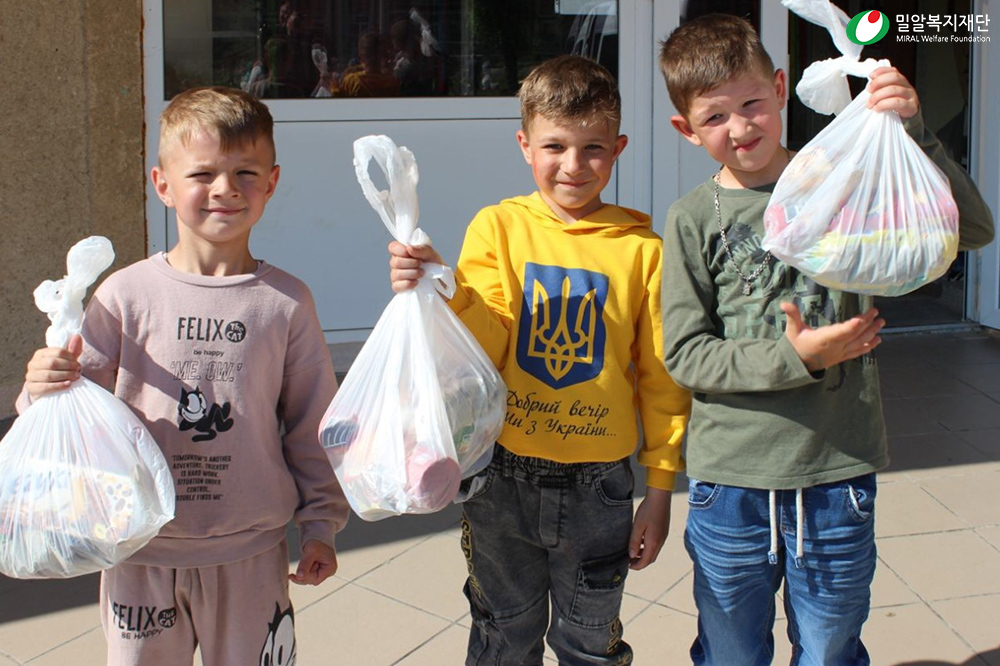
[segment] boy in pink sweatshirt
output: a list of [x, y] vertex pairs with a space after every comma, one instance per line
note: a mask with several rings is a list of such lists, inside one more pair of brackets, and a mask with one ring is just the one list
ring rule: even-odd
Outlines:
[[[337, 571], [334, 534], [345, 525], [349, 508], [316, 435], [319, 421], [337, 389], [334, 371], [310, 292], [300, 280], [250, 255], [249, 236], [279, 182], [268, 107], [239, 90], [200, 87], [177, 95], [161, 116], [159, 164], [150, 174], [158, 196], [177, 213], [178, 242], [169, 252], [157, 254], [113, 274], [98, 288], [88, 306], [82, 332], [66, 349], [39, 349], [29, 362], [19, 412], [38, 396], [63, 389], [82, 375], [112, 390], [142, 419], [170, 463], [176, 488], [177, 514], [144, 549], [101, 575], [101, 610], [110, 666], [190, 666], [197, 645], [207, 666], [293, 663], [296, 648], [288, 582], [317, 585]], [[302, 556], [296, 573], [289, 575], [285, 527], [292, 518], [301, 529]]]

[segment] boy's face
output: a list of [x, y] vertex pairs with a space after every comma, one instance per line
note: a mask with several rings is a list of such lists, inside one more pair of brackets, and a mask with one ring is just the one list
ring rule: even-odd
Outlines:
[[781, 148], [782, 122], [780, 112], [785, 107], [786, 83], [784, 71], [779, 70], [771, 77], [760, 74], [747, 74], [735, 77], [717, 87], [693, 98], [686, 116], [676, 115], [671, 117], [671, 124], [692, 144], [704, 147], [709, 155], [724, 166], [745, 188], [776, 182], [787, 160]]
[[184, 144], [179, 141], [165, 148], [161, 155], [161, 165], [152, 169], [151, 176], [157, 193], [165, 205], [176, 209], [179, 240], [204, 241], [222, 250], [246, 244], [253, 225], [260, 219], [266, 204], [273, 194], [279, 177], [279, 167], [273, 164], [273, 150], [268, 142], [260, 139], [252, 143], [246, 142], [222, 153], [218, 137], [211, 132], [195, 132]]
[[601, 192], [610, 180], [615, 162], [627, 144], [627, 136], [617, 134], [606, 122], [596, 121], [587, 125], [576, 124], [572, 121], [557, 122], [537, 115], [529, 124], [529, 131], [518, 131], [517, 138], [525, 159], [532, 169], [535, 182], [543, 199], [560, 218], [569, 223], [584, 218], [602, 207]]

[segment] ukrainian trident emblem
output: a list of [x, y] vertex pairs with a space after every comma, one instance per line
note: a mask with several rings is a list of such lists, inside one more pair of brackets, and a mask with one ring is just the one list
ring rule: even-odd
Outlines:
[[602, 369], [606, 330], [603, 317], [609, 282], [607, 276], [582, 269], [572, 269], [528, 263], [525, 268], [523, 301], [517, 349], [518, 364], [527, 372], [553, 388], [561, 388], [589, 380], [599, 375]]

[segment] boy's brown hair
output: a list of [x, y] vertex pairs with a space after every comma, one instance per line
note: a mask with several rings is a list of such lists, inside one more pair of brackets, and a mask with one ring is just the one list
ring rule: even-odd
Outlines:
[[615, 78], [607, 69], [592, 60], [577, 55], [562, 55], [546, 61], [534, 68], [521, 84], [518, 94], [521, 104], [522, 129], [528, 133], [530, 123], [535, 117], [540, 116], [557, 123], [569, 121], [586, 125], [596, 121], [605, 122], [616, 133], [621, 122], [621, 101]]
[[273, 119], [266, 105], [242, 90], [215, 86], [189, 89], [175, 96], [160, 116], [160, 153], [161, 161], [166, 147], [179, 143], [184, 146], [192, 135], [200, 131], [211, 133], [217, 137], [222, 151], [226, 152], [238, 146], [264, 139], [270, 146], [274, 162]]
[[749, 22], [739, 17], [723, 14], [710, 14], [692, 20], [675, 29], [661, 45], [659, 65], [665, 79], [670, 99], [679, 113], [686, 117], [694, 98], [736, 77], [753, 73], [770, 77], [776, 72], [772, 60], [764, 48], [757, 33]]

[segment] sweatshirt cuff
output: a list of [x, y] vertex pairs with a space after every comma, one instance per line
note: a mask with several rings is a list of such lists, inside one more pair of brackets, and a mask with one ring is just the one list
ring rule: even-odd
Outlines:
[[923, 139], [925, 131], [925, 124], [922, 116], [922, 112], [918, 110], [916, 115], [907, 119], [901, 119], [902, 124], [904, 129], [910, 137], [914, 139], [919, 145], [923, 146]]
[[315, 540], [325, 544], [331, 547], [335, 547], [334, 536], [335, 532], [335, 528], [332, 522], [323, 520], [314, 520], [301, 523], [299, 527], [300, 535], [300, 544], [303, 545], [308, 541]]
[[673, 491], [675, 486], [677, 472], [654, 468], [647, 468], [646, 486], [668, 491]]
[[825, 370], [814, 372], [809, 371], [804, 362], [799, 355], [786, 336], [782, 336], [778, 342], [778, 350], [786, 366], [789, 370], [791, 374], [791, 383], [785, 388], [791, 388], [803, 386], [823, 380], [825, 376]]

